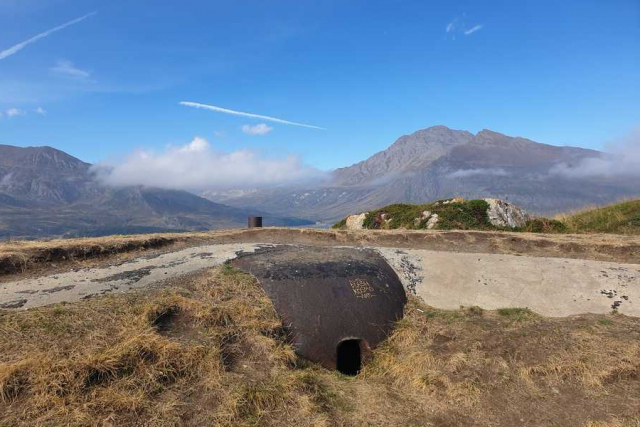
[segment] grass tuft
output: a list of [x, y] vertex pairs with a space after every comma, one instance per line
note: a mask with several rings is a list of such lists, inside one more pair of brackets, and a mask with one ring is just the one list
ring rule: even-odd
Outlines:
[[527, 308], [514, 308], [501, 308], [496, 311], [501, 316], [508, 318], [515, 321], [522, 321], [536, 316], [537, 315]]

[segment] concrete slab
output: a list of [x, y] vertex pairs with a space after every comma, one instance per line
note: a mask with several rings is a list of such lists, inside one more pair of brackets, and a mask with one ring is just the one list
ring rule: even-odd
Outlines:
[[[540, 314], [550, 316], [563, 316], [586, 313], [609, 313], [615, 305], [622, 314], [640, 317], [640, 265], [588, 260], [474, 253], [446, 252], [416, 249], [378, 248], [378, 251], [386, 258], [402, 280], [406, 289], [422, 298], [426, 303], [435, 307], [448, 309], [476, 305], [486, 309], [509, 307], [527, 307]], [[266, 245], [243, 243], [234, 243], [194, 247], [153, 257], [141, 257], [119, 265], [102, 268], [84, 269], [19, 281], [0, 283], [0, 309], [23, 309], [66, 301], [70, 302], [109, 292], [119, 292], [141, 288], [168, 278], [173, 278], [205, 268], [212, 267], [235, 257], [238, 251], [253, 251]]]
[[0, 309], [28, 308], [63, 302], [71, 302], [104, 294], [142, 288], [162, 280], [178, 277], [201, 269], [213, 267], [233, 258], [240, 252], [250, 252], [263, 245], [261, 244], [228, 244], [193, 247], [152, 257], [141, 257], [125, 263], [104, 268], [91, 268], [14, 282], [0, 283]]
[[[486, 309], [493, 309], [509, 307], [527, 307], [542, 315], [558, 317], [584, 313], [609, 313], [615, 307], [621, 313], [633, 316], [640, 316], [640, 265], [570, 259], [516, 256], [511, 255], [451, 253], [420, 250], [378, 248], [398, 273], [406, 287], [434, 307], [449, 309], [476, 305]], [[408, 272], [406, 265], [413, 265], [413, 270]]]

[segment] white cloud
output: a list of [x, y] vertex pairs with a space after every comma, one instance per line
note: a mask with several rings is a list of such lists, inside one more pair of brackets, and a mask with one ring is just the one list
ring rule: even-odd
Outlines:
[[613, 142], [607, 144], [606, 149], [607, 153], [600, 156], [586, 158], [574, 164], [561, 163], [553, 167], [550, 171], [550, 175], [558, 175], [570, 178], [577, 178], [600, 177], [608, 178], [621, 177], [640, 177], [640, 127], [625, 137]]
[[242, 112], [228, 109], [211, 105], [204, 104], [192, 102], [183, 101], [178, 104], [185, 106], [209, 110], [226, 114], [255, 118], [285, 124], [309, 128], [317, 129], [322, 130], [326, 130], [326, 129], [316, 126], [299, 123], [277, 118], [251, 113]]
[[78, 68], [74, 66], [73, 62], [66, 60], [59, 60], [55, 66], [51, 68], [51, 71], [57, 74], [69, 77], [80, 79], [86, 79], [90, 77], [90, 73], [84, 70]]
[[12, 179], [13, 173], [11, 172], [7, 174], [0, 179], [0, 187], [9, 187]]
[[507, 176], [508, 172], [501, 168], [492, 169], [484, 168], [478, 168], [474, 169], [464, 169], [458, 170], [448, 175], [449, 178], [465, 178], [473, 176], [481, 175], [488, 176]]
[[168, 148], [162, 152], [157, 153], [145, 150], [135, 151], [120, 162], [113, 164], [103, 163], [93, 167], [99, 180], [108, 185], [115, 186], [140, 185], [163, 188], [182, 189], [194, 191], [206, 190], [246, 189], [304, 182], [315, 183], [327, 178], [328, 174], [302, 164], [299, 157], [290, 155], [282, 158], [266, 158], [250, 150], [241, 150], [229, 153], [215, 151], [205, 139], [197, 137], [192, 141], [182, 146]]
[[250, 135], [264, 135], [272, 131], [274, 129], [263, 123], [257, 125], [253, 126], [249, 125], [243, 125], [242, 128], [242, 132], [243, 132]]
[[75, 19], [64, 24], [39, 34], [23, 42], [17, 44], [11, 47], [0, 52], [0, 61], [16, 53], [26, 47], [26, 46], [35, 42], [67, 27], [75, 24], [80, 22], [89, 17], [96, 14], [96, 12], [93, 12], [76, 19]]
[[41, 107], [37, 107], [34, 111], [36, 113], [43, 116], [47, 115], [47, 111]]
[[215, 137], [222, 138], [226, 137], [226, 132], [222, 131], [214, 131], [213, 133]]
[[479, 24], [471, 28], [464, 31], [465, 36], [466, 35], [470, 35], [478, 31], [483, 28], [483, 25]]
[[191, 142], [179, 148], [178, 151], [181, 153], [194, 153], [207, 151], [209, 149], [209, 145], [207, 141], [203, 138], [199, 137], [195, 137]]
[[9, 117], [25, 116], [26, 112], [17, 108], [11, 108], [7, 110], [6, 111], [6, 115]]

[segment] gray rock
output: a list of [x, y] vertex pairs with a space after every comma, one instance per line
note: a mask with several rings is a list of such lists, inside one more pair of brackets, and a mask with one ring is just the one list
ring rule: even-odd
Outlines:
[[509, 228], [523, 227], [528, 220], [532, 219], [532, 216], [522, 209], [512, 204], [502, 200], [490, 198], [486, 198], [485, 200], [489, 205], [487, 212], [489, 218], [489, 222], [493, 225], [499, 227], [511, 227]]
[[348, 216], [346, 220], [346, 229], [351, 230], [361, 230], [365, 227], [363, 227], [363, 223], [366, 217], [367, 213], [368, 212], [366, 212], [362, 213]]
[[427, 223], [427, 229], [433, 229], [439, 221], [439, 215], [437, 214], [433, 214], [429, 219]]

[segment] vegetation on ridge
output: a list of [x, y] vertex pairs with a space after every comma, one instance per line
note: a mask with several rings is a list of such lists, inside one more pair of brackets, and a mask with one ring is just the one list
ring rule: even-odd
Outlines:
[[[487, 213], [488, 204], [483, 200], [448, 199], [420, 205], [404, 204], [393, 204], [368, 212], [363, 223], [364, 229], [428, 229], [428, 217], [422, 213], [437, 214], [438, 220], [433, 229], [440, 230], [501, 230], [538, 233], [595, 233], [640, 234], [640, 200], [627, 201], [569, 214], [559, 215], [554, 219], [539, 217], [527, 221], [525, 225], [514, 229], [494, 226], [489, 221]], [[346, 229], [347, 217], [333, 225], [334, 229]]]
[[[404, 204], [394, 204], [368, 212], [364, 220], [363, 227], [369, 229], [427, 229], [430, 215], [438, 214], [438, 221], [434, 229], [472, 229], [493, 230], [497, 229], [490, 224], [487, 214], [488, 203], [483, 200], [461, 200], [453, 199], [453, 201], [445, 200], [420, 205]], [[346, 224], [346, 218], [333, 226], [333, 228], [343, 228]]]
[[587, 209], [567, 215], [559, 215], [558, 219], [565, 223], [571, 232], [580, 233], [604, 233], [627, 234], [640, 234], [640, 200], [630, 200], [597, 208]]

